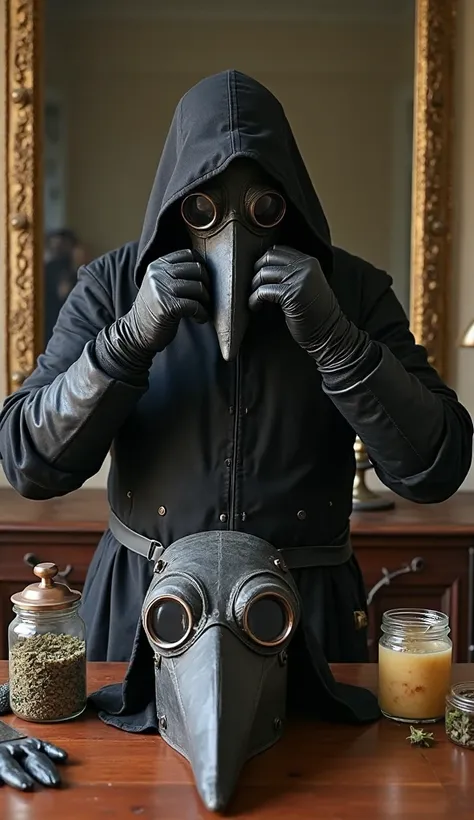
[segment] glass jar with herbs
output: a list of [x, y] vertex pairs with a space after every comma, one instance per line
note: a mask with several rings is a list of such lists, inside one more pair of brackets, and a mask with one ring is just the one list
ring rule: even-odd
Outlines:
[[401, 722], [422, 723], [440, 720], [444, 717], [446, 697], [451, 686], [452, 649], [448, 615], [437, 611], [420, 609], [399, 609], [385, 612], [382, 619], [382, 636], [379, 643], [379, 703], [382, 713], [387, 717]]
[[470, 682], [458, 683], [453, 685], [446, 699], [445, 725], [446, 733], [449, 739], [455, 743], [466, 748], [474, 749], [474, 682]]
[[76, 717], [82, 713], [86, 706], [86, 656], [85, 625], [78, 613], [81, 594], [55, 579], [58, 573], [58, 567], [52, 563], [43, 563], [35, 566], [33, 572], [41, 581], [27, 586], [22, 592], [14, 594], [11, 598], [16, 616], [9, 626], [9, 667], [10, 703], [12, 711], [22, 719], [35, 722], [59, 722]]

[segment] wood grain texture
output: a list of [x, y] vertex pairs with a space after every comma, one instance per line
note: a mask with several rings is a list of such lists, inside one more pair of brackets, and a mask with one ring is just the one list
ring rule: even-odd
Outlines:
[[[102, 533], [107, 523], [108, 511], [106, 489], [81, 489], [63, 497], [41, 502], [24, 499], [8, 487], [0, 489], [0, 533], [21, 530], [75, 532], [79, 527], [82, 531]], [[462, 533], [474, 535], [474, 492], [460, 492], [446, 502], [432, 505], [416, 504], [397, 497], [395, 509], [386, 511], [354, 512], [351, 521], [351, 529], [354, 534], [376, 537], [388, 533], [406, 535], [423, 533], [427, 535], [454, 535]]]
[[[363, 727], [340, 726], [312, 723], [289, 724], [282, 742], [246, 765], [228, 817], [257, 820], [367, 820], [438, 818], [472, 820], [474, 800], [474, 753], [457, 747], [447, 740], [442, 723], [433, 727], [437, 743], [432, 749], [415, 749], [406, 741], [407, 727], [383, 720], [374, 725]], [[196, 792], [188, 763], [156, 736], [134, 736], [106, 726], [90, 713], [74, 722], [47, 726], [25, 724], [13, 717], [7, 717], [9, 723], [64, 746], [70, 754], [70, 763], [63, 768], [63, 788], [55, 792], [41, 789], [25, 796], [5, 787], [0, 790], [0, 817], [4, 820], [50, 820], [55, 817], [67, 820], [112, 818], [119, 820], [135, 817], [160, 820], [201, 820], [212, 817], [203, 807]], [[376, 689], [376, 665], [336, 665], [332, 669], [339, 680]], [[89, 664], [89, 687], [91, 691], [107, 683], [121, 680], [125, 669], [123, 664]], [[457, 681], [474, 677], [472, 667], [468, 664], [455, 666], [453, 676]], [[0, 681], [7, 676], [7, 663], [0, 663]]]

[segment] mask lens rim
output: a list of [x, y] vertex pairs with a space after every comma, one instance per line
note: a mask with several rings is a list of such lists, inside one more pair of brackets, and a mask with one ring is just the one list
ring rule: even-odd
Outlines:
[[[272, 590], [273, 591], [264, 591], [252, 597], [246, 604], [242, 616], [242, 627], [247, 636], [251, 638], [257, 645], [265, 647], [276, 647], [285, 642], [293, 631], [295, 620], [295, 615], [289, 601], [281, 594]], [[249, 625], [249, 615], [251, 607], [258, 601], [266, 598], [276, 600], [282, 605], [286, 616], [286, 624], [279, 636], [275, 639], [271, 641], [265, 641], [260, 639], [254, 635]]]
[[[151, 602], [147, 608], [144, 619], [144, 628], [149, 639], [153, 644], [161, 649], [171, 650], [179, 647], [187, 641], [191, 634], [193, 629], [194, 623], [193, 613], [189, 604], [177, 595], [168, 593], [158, 597]], [[150, 625], [151, 614], [158, 606], [167, 601], [172, 601], [178, 603], [185, 611], [187, 618], [187, 625], [185, 633], [179, 640], [172, 642], [167, 642], [159, 639], [155, 632]]]
[[[194, 192], [185, 196], [181, 203], [181, 216], [188, 227], [194, 231], [200, 231], [207, 230], [215, 225], [217, 218], [217, 208], [215, 203], [209, 195], [201, 192]], [[190, 221], [186, 216], [185, 211], [185, 206], [188, 201], [199, 197], [204, 198], [211, 204], [213, 211], [213, 215], [209, 222], [203, 225], [197, 226]]]
[[[259, 228], [264, 228], [268, 229], [276, 227], [283, 219], [286, 212], [286, 202], [284, 197], [277, 191], [270, 189], [262, 192], [253, 198], [249, 205], [249, 213], [252, 220]], [[263, 223], [259, 221], [255, 214], [255, 210], [257, 205], [264, 196], [270, 196], [278, 198], [281, 204], [281, 209], [276, 219], [270, 223]]]

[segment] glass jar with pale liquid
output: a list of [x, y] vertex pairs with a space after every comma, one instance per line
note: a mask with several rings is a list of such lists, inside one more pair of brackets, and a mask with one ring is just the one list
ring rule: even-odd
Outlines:
[[449, 637], [449, 620], [446, 614], [426, 609], [398, 609], [384, 612], [382, 622], [382, 636], [379, 642], [379, 675], [378, 694], [380, 709], [385, 716], [398, 721], [414, 723], [434, 722], [444, 717], [446, 697], [451, 685], [452, 643]]

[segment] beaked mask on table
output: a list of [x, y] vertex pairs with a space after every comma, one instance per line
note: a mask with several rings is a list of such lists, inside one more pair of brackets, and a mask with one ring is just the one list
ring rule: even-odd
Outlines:
[[286, 651], [300, 618], [300, 604], [297, 589], [277, 550], [260, 538], [228, 530], [191, 535], [172, 544], [158, 563], [142, 608], [142, 622], [155, 657], [156, 705], [161, 737], [190, 761], [199, 793], [208, 809], [218, 812], [228, 804], [244, 762], [274, 744], [281, 737], [286, 703]]

